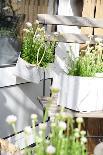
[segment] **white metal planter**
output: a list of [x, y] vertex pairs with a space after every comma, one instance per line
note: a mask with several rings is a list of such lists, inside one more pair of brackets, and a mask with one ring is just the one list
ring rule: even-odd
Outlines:
[[52, 65], [48, 65], [48, 68], [38, 67], [36, 65], [32, 65], [28, 63], [24, 60], [22, 58], [18, 58], [18, 60], [16, 66], [15, 75], [30, 82], [39, 83], [40, 81], [41, 79], [42, 81], [44, 74], [44, 70], [45, 72], [45, 78], [48, 78], [46, 77], [50, 78], [52, 76], [51, 69], [50, 69]]
[[65, 74], [61, 74], [60, 79], [61, 83], [60, 84], [60, 91], [58, 99], [58, 105], [61, 105], [70, 109], [83, 112], [87, 112], [94, 111], [103, 110], [103, 78], [93, 77], [86, 77], [72, 76], [68, 76], [68, 75], [64, 73]]

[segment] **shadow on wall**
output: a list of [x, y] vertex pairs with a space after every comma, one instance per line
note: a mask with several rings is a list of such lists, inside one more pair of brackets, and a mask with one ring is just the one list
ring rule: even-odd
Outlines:
[[83, 6], [83, 0], [71, 0], [70, 2], [72, 10], [74, 14], [74, 16], [82, 16]]
[[5, 96], [0, 92], [0, 138], [6, 137], [4, 136], [7, 135], [5, 136], [10, 135], [8, 134], [12, 131], [10, 127], [6, 122], [7, 121], [5, 121], [7, 116], [11, 114], [11, 110], [6, 107], [6, 103], [7, 101]]

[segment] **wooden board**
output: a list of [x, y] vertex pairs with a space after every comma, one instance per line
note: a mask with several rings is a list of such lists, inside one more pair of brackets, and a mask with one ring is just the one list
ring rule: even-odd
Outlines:
[[52, 25], [62, 25], [73, 26], [88, 27], [98, 27], [103, 28], [103, 20], [97, 20], [93, 18], [85, 17], [69, 16], [52, 15], [46, 14], [38, 14], [38, 19], [40, 23]]
[[[96, 9], [96, 13], [95, 18], [98, 19], [103, 19], [103, 0], [97, 0]], [[103, 34], [103, 29], [97, 28], [95, 28], [94, 33], [94, 34], [98, 35]]]
[[[85, 44], [87, 40], [88, 42], [89, 40], [89, 39], [88, 35], [82, 34], [78, 34], [66, 33], [62, 33], [64, 34], [59, 34], [56, 36], [55, 37], [58, 42], [73, 43]], [[92, 39], [91, 40], [90, 44], [95, 44], [96, 42], [95, 43], [95, 38], [99, 38], [98, 37], [103, 39], [103, 36], [98, 35], [100, 36], [94, 35]], [[48, 35], [47, 40], [51, 40], [52, 41], [53, 36], [54, 38], [54, 33], [48, 33], [47, 37]]]
[[[96, 3], [95, 5], [95, 0], [84, 0], [83, 10], [82, 15], [82, 17], [89, 17], [94, 18], [94, 11], [95, 7]], [[85, 34], [92, 34], [93, 30], [92, 28], [81, 28], [81, 32]]]

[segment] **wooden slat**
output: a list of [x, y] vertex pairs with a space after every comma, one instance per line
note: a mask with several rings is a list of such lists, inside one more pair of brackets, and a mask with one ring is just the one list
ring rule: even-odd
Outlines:
[[[89, 35], [81, 34], [76, 34], [68, 33], [64, 33], [62, 34], [58, 34], [56, 37], [55, 35], [56, 41], [70, 43], [74, 43], [85, 44], [87, 40], [88, 42], [90, 40], [88, 36]], [[102, 38], [103, 40], [103, 36], [100, 36], [94, 35], [92, 39], [91, 40], [90, 44], [95, 44], [96, 42], [95, 43], [95, 38]], [[53, 36], [54, 38], [54, 33], [48, 33], [47, 35], [48, 37], [47, 38], [48, 40], [52, 40]]]
[[52, 15], [46, 14], [38, 14], [38, 19], [40, 23], [54, 25], [62, 25], [73, 26], [88, 27], [96, 27], [94, 28], [98, 27], [103, 28], [103, 20], [98, 20], [91, 18], [85, 17], [69, 16]]

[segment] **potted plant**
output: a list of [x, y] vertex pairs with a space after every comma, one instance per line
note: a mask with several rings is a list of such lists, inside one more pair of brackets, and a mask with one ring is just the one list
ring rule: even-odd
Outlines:
[[90, 42], [87, 41], [86, 43], [87, 45], [85, 50], [81, 50], [80, 52], [80, 56], [74, 60], [72, 56], [71, 64], [72, 65], [68, 67], [68, 72], [66, 73], [61, 74], [61, 81], [60, 92], [58, 100], [58, 104], [62, 104], [64, 106], [73, 110], [84, 112], [88, 112], [93, 111], [103, 110], [103, 102], [102, 104], [103, 98], [103, 74], [103, 46], [102, 39], [98, 38], [95, 39], [96, 44], [94, 45], [90, 45]]
[[42, 78], [43, 80], [43, 73], [45, 70], [47, 77], [49, 77], [51, 76], [49, 71], [50, 69], [50, 64], [54, 62], [55, 54], [54, 55], [55, 51], [56, 43], [57, 45], [55, 38], [55, 34], [50, 42], [50, 40], [48, 40], [48, 37], [50, 36], [46, 35], [45, 29], [44, 27], [40, 27], [39, 22], [38, 24], [38, 20], [35, 25], [30, 24], [32, 23], [27, 22], [26, 24], [26, 28], [22, 30], [24, 31], [23, 37], [23, 41], [22, 46], [21, 53], [16, 65], [16, 75], [28, 81], [33, 82], [39, 83]]

